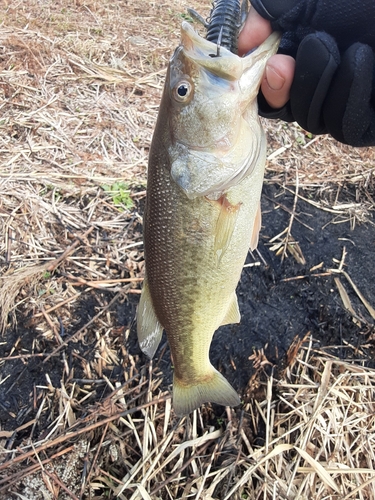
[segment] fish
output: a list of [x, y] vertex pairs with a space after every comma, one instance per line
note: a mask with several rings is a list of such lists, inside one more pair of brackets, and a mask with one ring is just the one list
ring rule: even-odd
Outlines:
[[200, 36], [188, 22], [184, 21], [181, 26], [181, 41], [170, 60], [149, 155], [146, 203], [143, 221], [145, 260], [145, 277], [136, 316], [138, 340], [141, 350], [152, 359], [165, 329], [170, 348], [173, 367], [173, 407], [177, 415], [186, 415], [207, 402], [236, 407], [241, 402], [238, 394], [225, 378], [210, 362], [209, 351], [214, 332], [222, 325], [240, 322], [240, 313], [236, 295], [236, 289], [249, 248], [256, 249], [261, 222], [260, 200], [266, 159], [266, 138], [258, 117], [257, 96], [267, 59], [277, 51], [280, 35], [275, 32], [254, 51], [242, 58], [223, 46]]

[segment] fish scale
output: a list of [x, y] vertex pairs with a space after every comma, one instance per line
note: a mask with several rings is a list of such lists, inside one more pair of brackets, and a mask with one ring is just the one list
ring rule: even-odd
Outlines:
[[144, 218], [144, 234], [146, 273], [137, 314], [137, 328], [140, 347], [150, 358], [154, 355], [165, 328], [170, 346], [174, 369], [173, 382], [173, 405], [177, 414], [187, 414], [207, 401], [234, 407], [240, 403], [238, 395], [223, 376], [210, 364], [209, 351], [214, 333], [220, 325], [239, 322], [240, 316], [235, 291], [249, 247], [256, 247], [260, 223], [259, 204], [264, 172], [266, 147], [265, 136], [258, 118], [256, 98], [266, 61], [277, 49], [279, 36], [274, 34], [255, 51], [242, 59], [222, 46], [219, 57], [212, 57], [216, 44], [198, 35], [188, 22], [182, 22], [181, 43], [170, 60], [149, 157], [146, 204]]

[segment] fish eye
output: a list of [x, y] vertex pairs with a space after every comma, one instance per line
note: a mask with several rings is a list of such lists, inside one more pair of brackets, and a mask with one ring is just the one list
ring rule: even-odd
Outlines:
[[186, 81], [180, 81], [175, 87], [173, 93], [174, 97], [178, 102], [183, 103], [189, 100], [191, 94], [192, 88], [192, 86], [190, 82]]
[[177, 92], [178, 96], [182, 98], [186, 96], [189, 90], [188, 86], [186, 84], [182, 84], [177, 88]]

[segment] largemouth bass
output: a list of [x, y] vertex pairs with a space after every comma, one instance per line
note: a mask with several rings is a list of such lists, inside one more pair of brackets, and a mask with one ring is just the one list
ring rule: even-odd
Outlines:
[[243, 58], [199, 36], [188, 22], [182, 22], [181, 42], [170, 61], [149, 157], [146, 207], [144, 217], [144, 234], [146, 274], [137, 315], [138, 336], [141, 349], [150, 357], [154, 355], [165, 328], [170, 346], [174, 370], [173, 385], [173, 405], [177, 414], [186, 414], [208, 401], [233, 407], [241, 403], [237, 393], [209, 361], [209, 350], [213, 335], [218, 326], [241, 321], [235, 291], [249, 248], [256, 248], [260, 226], [260, 200], [265, 164], [266, 141], [257, 113], [257, 95], [267, 59], [277, 51], [279, 35], [274, 33], [255, 51]]

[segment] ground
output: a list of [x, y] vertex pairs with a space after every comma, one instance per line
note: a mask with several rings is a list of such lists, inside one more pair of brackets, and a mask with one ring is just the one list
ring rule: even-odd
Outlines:
[[[152, 363], [142, 354], [137, 343], [134, 320], [143, 276], [142, 216], [145, 198], [147, 156], [168, 58], [177, 44], [179, 25], [186, 8], [185, 2], [153, 3], [146, 8], [126, 2], [23, 2], [1, 7], [0, 50], [2, 105], [0, 183], [0, 284], [2, 338], [0, 344], [0, 491], [3, 498], [53, 499], [78, 498], [226, 498], [375, 498], [373, 443], [375, 439], [373, 388], [375, 277], [372, 264], [374, 242], [374, 150], [345, 147], [327, 136], [313, 137], [295, 125], [264, 121], [268, 139], [268, 159], [262, 199], [262, 229], [258, 249], [249, 255], [237, 289], [242, 323], [220, 328], [212, 342], [211, 359], [241, 395], [242, 407], [231, 411], [208, 404], [189, 418], [177, 419], [171, 408], [170, 392], [172, 372], [168, 344], [163, 341]], [[191, 5], [203, 12], [209, 8], [204, 2]]]

